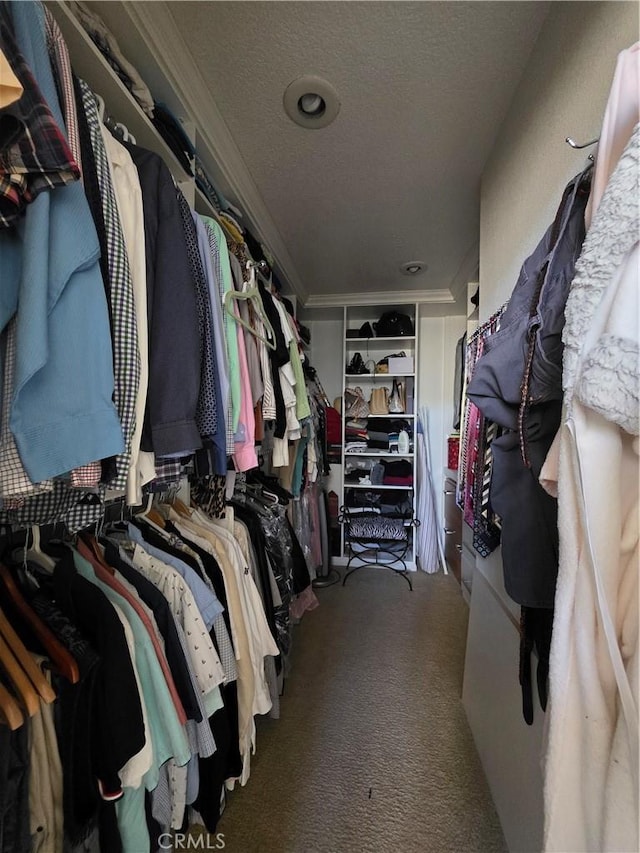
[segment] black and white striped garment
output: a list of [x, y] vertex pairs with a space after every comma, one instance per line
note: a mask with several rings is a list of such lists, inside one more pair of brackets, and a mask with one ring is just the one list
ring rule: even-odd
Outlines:
[[390, 518], [380, 515], [371, 514], [367, 516], [361, 516], [348, 520], [346, 531], [348, 536], [354, 539], [372, 541], [384, 540], [407, 541], [407, 529], [401, 519]]

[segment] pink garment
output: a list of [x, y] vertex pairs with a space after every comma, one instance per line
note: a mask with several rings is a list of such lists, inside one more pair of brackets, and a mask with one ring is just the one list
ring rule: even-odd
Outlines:
[[[243, 327], [238, 324], [236, 326], [238, 341], [241, 395], [241, 401], [239, 429], [244, 428], [244, 435], [241, 441], [236, 440], [233, 458], [236, 470], [241, 472], [249, 470], [258, 466], [258, 461], [255, 446], [255, 420], [251, 384], [248, 369]], [[238, 312], [236, 307], [236, 317]]]
[[318, 483], [307, 484], [303, 498], [304, 500], [306, 496], [306, 506], [311, 517], [311, 525], [312, 525], [310, 546], [313, 566], [318, 567], [323, 566], [323, 560], [320, 527], [320, 516], [318, 504], [319, 499], [319, 492]]
[[467, 451], [465, 461], [465, 484], [463, 496], [463, 519], [473, 529], [475, 516], [474, 499], [474, 487], [477, 475], [478, 454], [481, 420], [481, 412], [472, 402], [468, 400], [468, 413], [466, 429], [467, 433]]
[[159, 642], [154, 629], [145, 611], [141, 606], [139, 601], [103, 566], [99, 562], [90, 547], [80, 539], [77, 544], [77, 549], [81, 556], [89, 562], [93, 568], [98, 579], [110, 587], [133, 607], [142, 622], [150, 637], [181, 725], [186, 724], [187, 719], [186, 713], [179, 696], [164, 651]]
[[588, 229], [611, 176], [631, 136], [633, 129], [640, 119], [640, 42], [636, 42], [633, 46], [619, 54], [613, 81], [602, 126], [591, 190], [585, 216]]
[[319, 602], [310, 585], [291, 601], [290, 608], [290, 613], [293, 618], [297, 620], [301, 619], [305, 612], [313, 610], [319, 606]]

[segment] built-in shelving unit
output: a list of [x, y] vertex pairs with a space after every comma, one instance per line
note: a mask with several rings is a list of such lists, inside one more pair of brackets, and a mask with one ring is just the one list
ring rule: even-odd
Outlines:
[[[416, 334], [377, 337], [351, 336], [367, 321], [374, 330], [376, 323], [386, 311], [396, 310], [410, 316], [414, 331], [417, 327], [418, 304], [387, 305], [351, 306], [343, 308], [343, 402], [347, 388], [361, 387], [365, 398], [369, 399], [373, 388], [385, 387], [391, 392], [394, 380], [404, 383], [406, 405], [404, 413], [375, 414], [358, 420], [367, 424], [371, 418], [405, 422], [411, 437], [410, 452], [402, 453], [377, 447], [364, 450], [346, 450], [347, 440], [346, 427], [350, 419], [343, 404], [343, 434], [345, 442], [342, 455], [340, 500], [343, 506], [364, 502], [357, 496], [366, 493], [369, 500], [377, 500], [384, 515], [389, 505], [384, 499], [389, 495], [403, 495], [400, 503], [412, 513], [415, 509], [415, 492], [417, 476], [417, 457], [415, 451], [415, 435], [417, 403], [418, 338]], [[404, 486], [353, 482], [347, 480], [348, 469], [361, 468], [364, 474], [375, 464], [404, 460], [411, 465], [412, 484]], [[401, 354], [413, 360], [409, 370], [390, 373], [375, 373], [375, 364], [383, 358]], [[347, 373], [347, 367], [356, 353], [360, 353], [365, 364], [370, 369], [365, 373]], [[414, 529], [406, 522], [411, 541], [406, 563], [409, 569], [416, 569]], [[346, 565], [351, 553], [348, 538], [343, 529], [339, 562]], [[353, 556], [351, 566], [358, 565], [359, 557]]]
[[413, 458], [414, 454], [412, 453], [402, 453], [378, 451], [363, 452], [359, 451], [345, 451], [344, 456], [361, 457], [401, 458], [407, 459]]

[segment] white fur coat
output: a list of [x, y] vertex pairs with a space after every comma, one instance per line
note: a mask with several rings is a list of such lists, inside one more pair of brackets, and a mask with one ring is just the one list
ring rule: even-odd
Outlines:
[[639, 273], [640, 125], [636, 127], [604, 193], [583, 248], [566, 308], [564, 380], [565, 413], [559, 439], [560, 451], [558, 480], [560, 560], [550, 666], [549, 726], [545, 770], [545, 850], [565, 853], [593, 851], [638, 851], [638, 717], [639, 661], [638, 640], [639, 480]]

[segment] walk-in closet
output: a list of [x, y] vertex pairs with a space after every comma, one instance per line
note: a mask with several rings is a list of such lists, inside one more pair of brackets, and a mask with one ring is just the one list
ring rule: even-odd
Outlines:
[[155, 853], [195, 849], [258, 853], [630, 853], [639, 850], [640, 116], [640, 14], [636, 2], [360, 0], [0, 0], [0, 853]]

